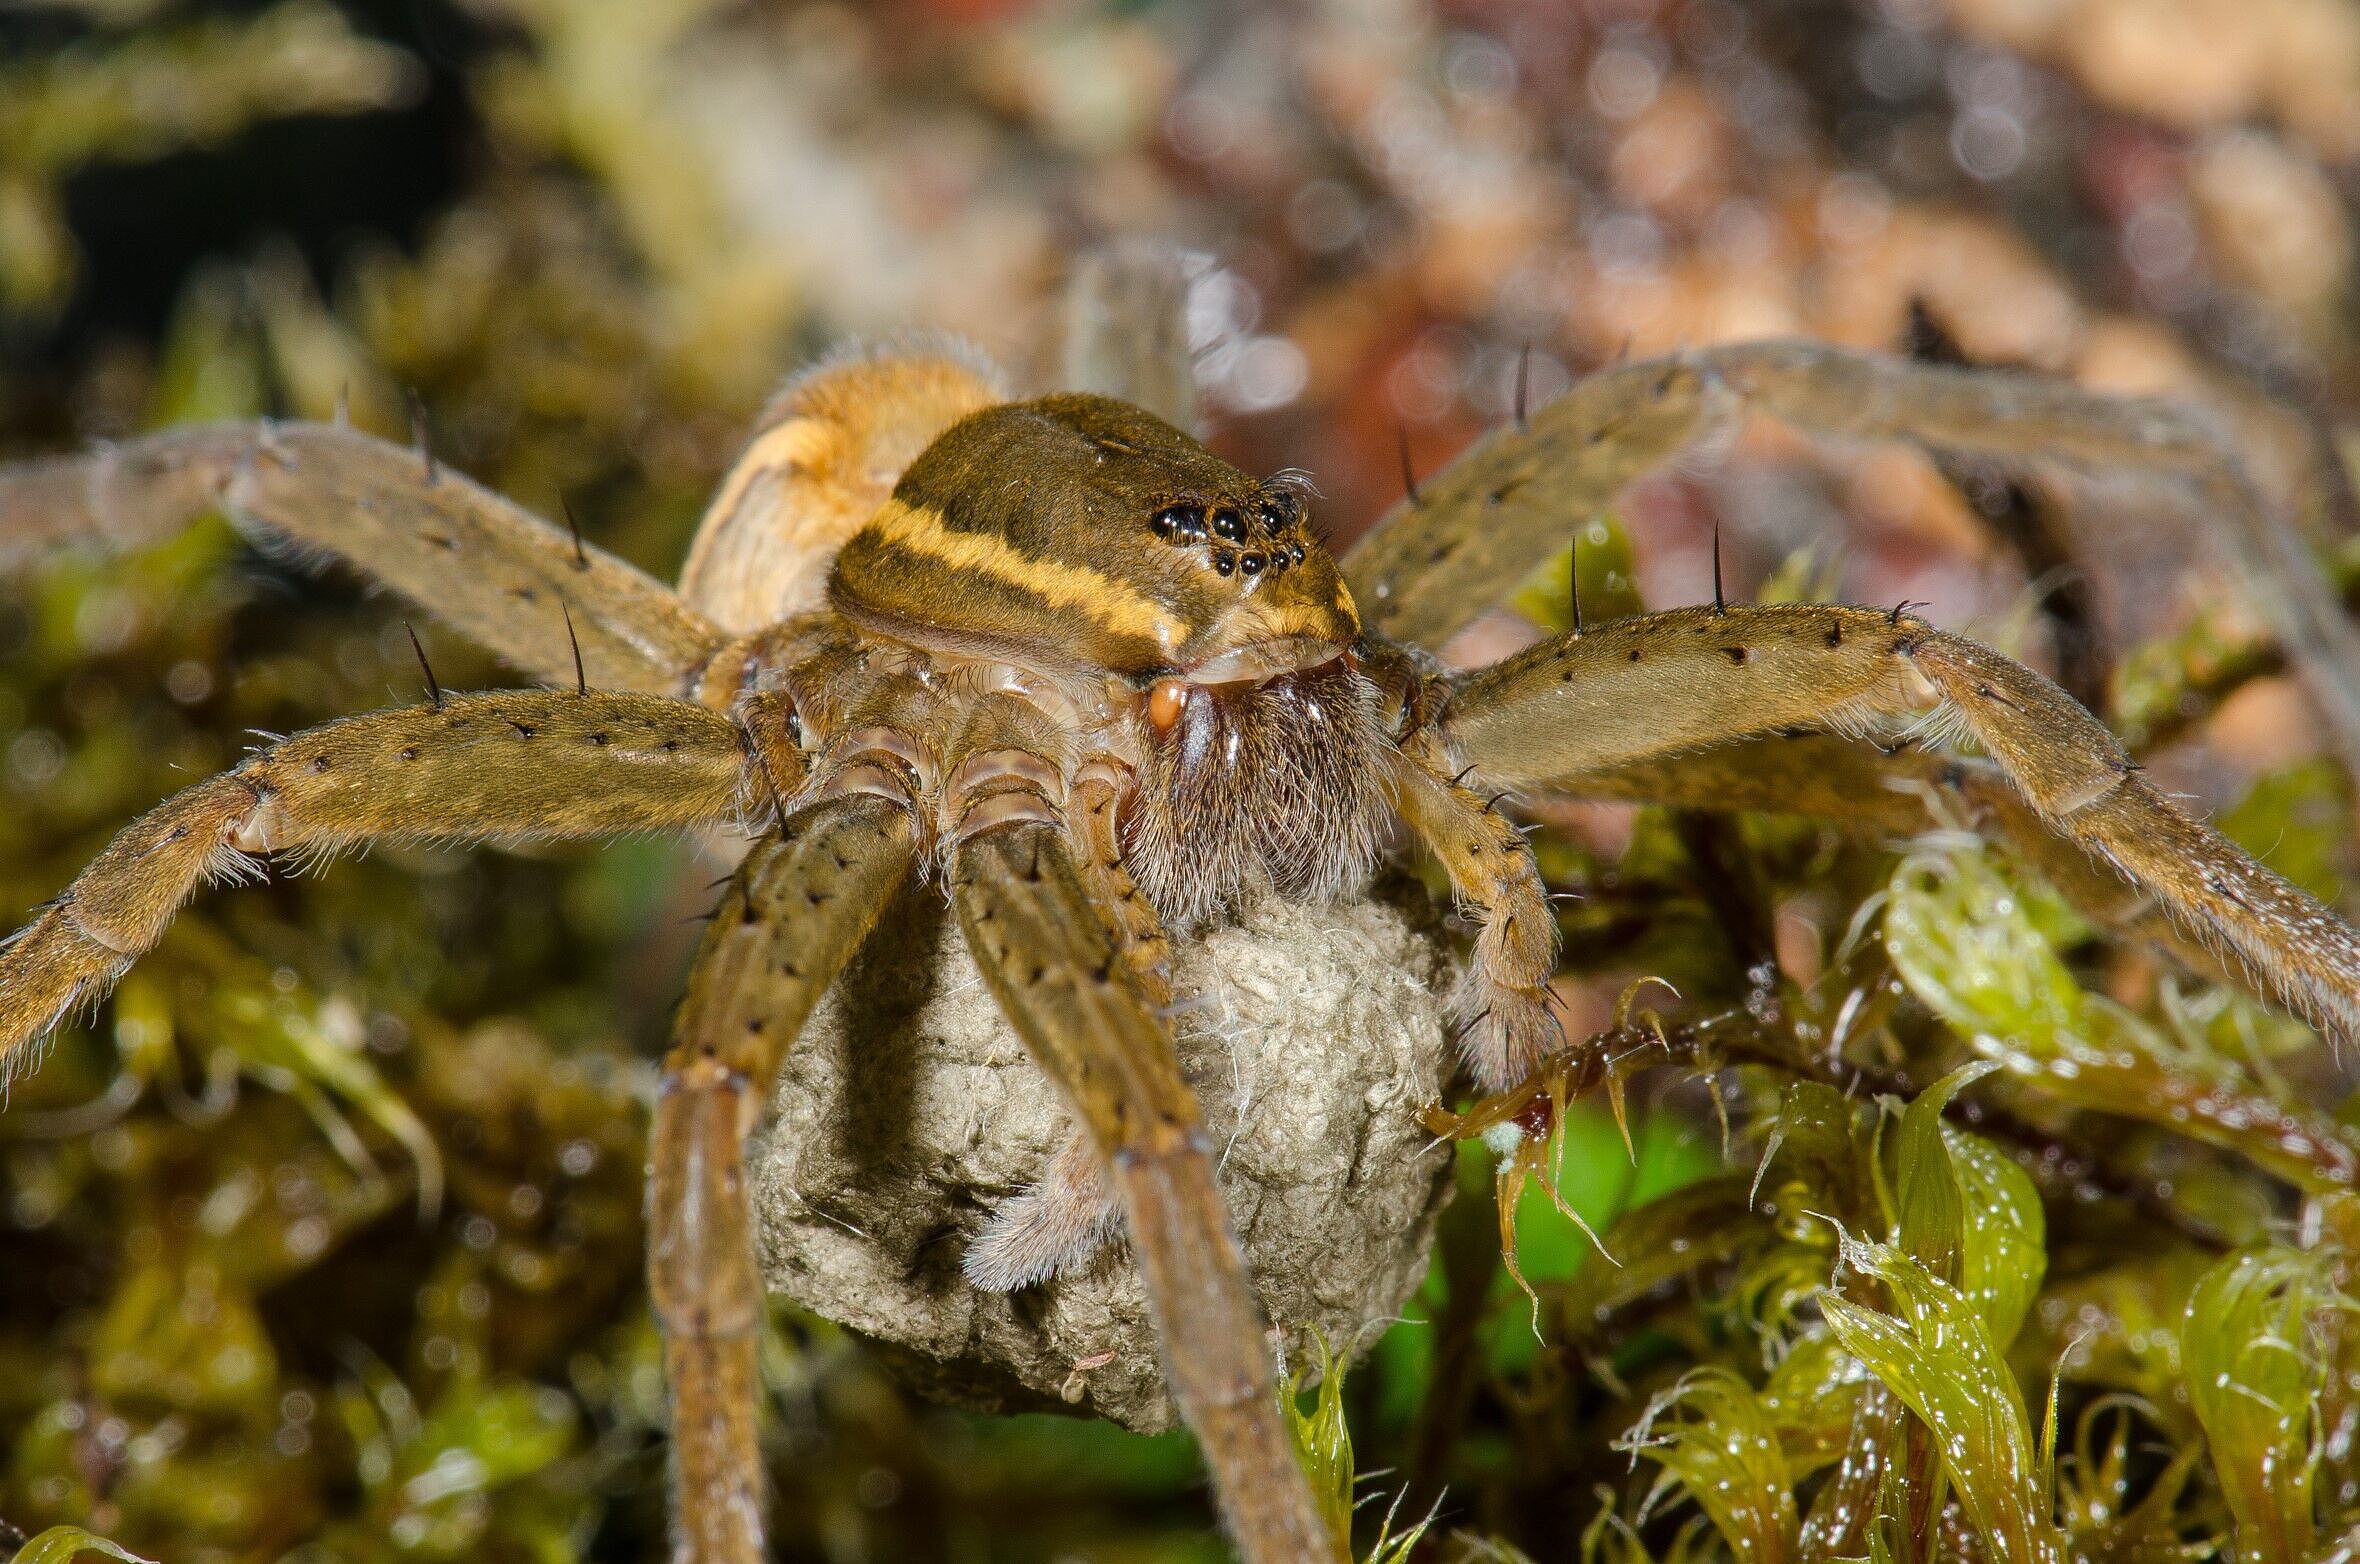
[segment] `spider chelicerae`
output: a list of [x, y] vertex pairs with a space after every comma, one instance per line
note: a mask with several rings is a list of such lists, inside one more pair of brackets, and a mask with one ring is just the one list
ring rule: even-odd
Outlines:
[[[1752, 406], [1821, 433], [1913, 439], [1967, 453], [2163, 472], [2227, 503], [2250, 503], [2232, 462], [2191, 415], [2011, 374], [1932, 368], [1789, 342], [1726, 347], [1611, 368], [1483, 441], [1414, 492], [1339, 560], [1309, 528], [1304, 481], [1242, 474], [1138, 401], [1174, 408], [1186, 378], [1150, 346], [1106, 391], [1015, 400], [973, 355], [939, 345], [843, 357], [802, 377], [774, 402], [709, 508], [675, 591], [410, 450], [334, 425], [206, 425], [0, 471], [0, 564], [59, 545], [153, 540], [216, 505], [256, 533], [345, 561], [552, 686], [430, 699], [294, 735], [137, 820], [0, 951], [0, 1078], [148, 949], [193, 890], [277, 852], [319, 857], [377, 840], [571, 838], [737, 824], [753, 840], [703, 943], [667, 1062], [652, 1140], [649, 1278], [672, 1394], [679, 1559], [744, 1564], [763, 1556], [755, 1353], [761, 1312], [743, 1150], [795, 1034], [905, 882], [938, 879], [1000, 1009], [1065, 1095], [1080, 1129], [1041, 1187], [1009, 1202], [967, 1256], [976, 1283], [1006, 1290], [1053, 1278], [1125, 1232], [1151, 1301], [1174, 1401], [1200, 1438], [1235, 1545], [1257, 1564], [1339, 1557], [1288, 1440], [1262, 1326], [1170, 1034], [1170, 946], [1233, 919], [1255, 899], [1359, 896], [1397, 833], [1432, 852], [1478, 930], [1454, 998], [1466, 1070], [1487, 1091], [1514, 1086], [1561, 1040], [1545, 1001], [1557, 939], [1538, 868], [1499, 799], [1552, 793], [1809, 811], [1888, 827], [1923, 809], [2004, 835], [2108, 922], [2213, 953], [2337, 1039], [2360, 1037], [2360, 940], [2329, 912], [2160, 796], [2096, 720], [2038, 673], [1897, 608], [1708, 605], [1577, 627], [1475, 673], [1448, 675], [1429, 652], [1554, 554], [1571, 523]], [[1954, 762], [1833, 740], [1929, 713], [1989, 758]], [[1091, 313], [1112, 363], [1169, 328], [1146, 307]]]

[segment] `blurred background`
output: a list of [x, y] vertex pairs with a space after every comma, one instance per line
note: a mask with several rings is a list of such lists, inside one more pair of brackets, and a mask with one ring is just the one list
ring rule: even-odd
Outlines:
[[[0, 459], [53, 452], [185, 419], [332, 415], [406, 439], [415, 408], [440, 458], [667, 578], [753, 414], [788, 371], [840, 341], [922, 325], [962, 333], [1037, 381], [1070, 257], [1107, 237], [1160, 237], [1190, 251], [1189, 336], [1213, 443], [1248, 469], [1307, 468], [1330, 536], [1347, 540], [1474, 436], [1606, 362], [1734, 338], [1791, 335], [2202, 399], [2284, 492], [2333, 493], [2289, 451], [2348, 443], [2360, 150], [2360, 11], [2347, 0], [1697, 0], [788, 4], [691, 0], [12, 0], [0, 5]], [[589, 853], [380, 852], [316, 876], [206, 898], [0, 1115], [0, 1544], [69, 1521], [178, 1561], [643, 1559], [661, 1538], [661, 1385], [638, 1277], [645, 1104], [709, 875], [663, 843]], [[1752, 949], [1716, 886], [1765, 886], [1767, 950], [1799, 1005], [1883, 993], [1880, 1080], [1917, 1091], [1991, 1029], [1937, 992], [1961, 964], [2053, 961], [2068, 986], [2154, 1030], [2120, 1102], [2023, 1088], [2015, 1162], [2046, 1178], [2050, 1259], [1999, 1336], [2032, 1419], [2065, 1357], [2068, 1458], [2037, 1502], [2084, 1556], [2306, 1556], [2349, 1523], [2352, 1392], [2320, 1197], [2351, 1181], [2341, 1073], [2304, 1029], [2095, 938], [2051, 899], [1904, 862], [1956, 922], [1937, 968], [1838, 942], [1895, 861], [1812, 828], [1591, 807], [1550, 816], [1551, 877], [1575, 891], [1565, 1002], [1601, 1030], [1634, 976], [1674, 976], [1696, 1016], [1743, 1001]], [[1828, 1557], [1868, 1552], [1866, 1534], [1811, 1528], [1869, 1379], [1813, 1311], [1834, 1238], [1796, 1215], [1879, 1157], [1873, 1124], [1821, 1103], [1831, 1148], [1777, 1221], [1731, 1195], [1791, 1124], [1793, 1069], [1633, 1087], [1634, 1155], [1601, 1112], [1568, 1118], [1565, 1192], [1598, 1226], [1710, 1248], [1610, 1285], [1572, 1226], [1527, 1195], [1523, 1263], [1548, 1306], [1538, 1335], [1498, 1261], [1485, 1156], [1470, 1150], [1432, 1285], [1343, 1389], [1366, 1491], [1438, 1515], [1422, 1557], [1688, 1557], [1767, 1537]], [[1704, 598], [1717, 527], [1733, 594], [1900, 601], [2034, 661], [2103, 712], [2156, 772], [2313, 890], [2339, 897], [2352, 864], [2348, 775], [2184, 496], [2120, 473], [2016, 480], [1891, 446], [1830, 446], [1763, 425], [1582, 519], [1592, 616]], [[214, 519], [135, 557], [63, 560], [0, 586], [0, 925], [15, 927], [123, 822], [251, 740], [414, 696], [417, 675], [396, 605], [263, 557]], [[989, 1421], [916, 1403], [825, 1323], [782, 1311], [768, 1355], [781, 1559], [1216, 1559], [1189, 1444], [1044, 1417]], [[2257, 1444], [2307, 1471], [2283, 1555], [2247, 1552], [2248, 1490], [2201, 1451], [2224, 1437], [2187, 1393], [2177, 1324], [2208, 1264], [2250, 1242], [2293, 1237], [2271, 1328], [2328, 1331]], [[1678, 1461], [1615, 1449], [1657, 1392], [1702, 1363], [1760, 1388], [1679, 1425], [1770, 1430], [1759, 1533]], [[1914, 1542], [1963, 1557], [2008, 1555], [1920, 1460]], [[1562, 570], [1453, 648], [1488, 658], [1564, 619]], [[2360, 584], [2353, 506], [2296, 505], [2335, 591]], [[505, 682], [483, 656], [420, 625], [445, 685]], [[2091, 1154], [2141, 1169], [2144, 1205], [2082, 1195]], [[2012, 954], [1964, 948], [1974, 918], [2021, 923]], [[1823, 1373], [1818, 1401], [1764, 1378], [1806, 1358]], [[2198, 1098], [2236, 1122], [2183, 1136]]]

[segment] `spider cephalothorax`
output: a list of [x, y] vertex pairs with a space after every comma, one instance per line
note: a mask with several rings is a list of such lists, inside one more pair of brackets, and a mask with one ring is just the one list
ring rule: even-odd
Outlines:
[[848, 620], [931, 654], [933, 669], [1015, 667], [1029, 682], [1030, 698], [1058, 702], [1070, 731], [1063, 739], [1126, 771], [1117, 827], [1129, 872], [1169, 927], [1183, 932], [1263, 891], [1330, 895], [1364, 878], [1374, 859], [1382, 810], [1377, 689], [1359, 670], [1360, 620], [1331, 556], [1309, 535], [1297, 483], [1251, 479], [1154, 414], [1102, 396], [1065, 395], [988, 407], [953, 423], [907, 470], [882, 508], [847, 542], [831, 576], [830, 599]]
[[[0, 1076], [153, 945], [187, 894], [252, 851], [318, 853], [387, 838], [579, 837], [740, 824], [754, 840], [708, 931], [679, 1018], [651, 1137], [649, 1291], [666, 1337], [683, 1560], [745, 1564], [762, 1557], [755, 1358], [763, 1305], [746, 1197], [745, 1140], [805, 1019], [913, 883], [946, 897], [987, 992], [1059, 1090], [1078, 1128], [1040, 1187], [1008, 1199], [967, 1256], [967, 1275], [1001, 1289], [1052, 1277], [1120, 1231], [1130, 1239], [1175, 1403], [1197, 1432], [1238, 1547], [1258, 1564], [1338, 1556], [1278, 1414], [1270, 1353], [1172, 1033], [1170, 940], [1227, 920], [1255, 898], [1347, 895], [1395, 834], [1432, 853], [1476, 932], [1453, 998], [1465, 1068], [1487, 1088], [1517, 1081], [1557, 1039], [1546, 1001], [1557, 936], [1534, 857], [1500, 803], [1516, 792], [1806, 809], [1877, 829], [1956, 817], [2008, 836], [2101, 922], [2226, 954], [2257, 984], [2342, 1040], [2360, 1037], [2360, 942], [2340, 920], [2166, 801], [2090, 715], [2037, 673], [1897, 609], [1716, 604], [1573, 628], [1487, 669], [1446, 677], [1427, 654], [1561, 547], [1567, 528], [1634, 476], [1723, 427], [1746, 399], [1803, 426], [2014, 456], [2060, 441], [2084, 462], [2207, 473], [2206, 497], [2243, 504], [2252, 493], [2201, 430], [2167, 408], [2119, 404], [2028, 378], [1940, 370], [1776, 343], [1611, 368], [1472, 449], [1337, 561], [1307, 532], [1301, 484], [1245, 476], [1155, 415], [1099, 396], [1014, 402], [966, 356], [932, 351], [841, 360], [797, 384], [766, 414], [700, 527], [678, 594], [415, 453], [329, 425], [203, 426], [0, 473], [0, 561], [47, 542], [152, 538], [216, 503], [258, 533], [353, 563], [553, 685], [431, 700], [298, 733], [157, 805], [0, 950]], [[1929, 772], [1915, 758], [1796, 734], [1933, 712], [1990, 757]]]

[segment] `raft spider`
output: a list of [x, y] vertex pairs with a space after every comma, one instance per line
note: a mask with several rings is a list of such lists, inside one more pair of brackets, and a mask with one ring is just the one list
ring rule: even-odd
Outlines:
[[[0, 469], [0, 563], [52, 545], [152, 541], [216, 505], [254, 532], [338, 559], [442, 617], [551, 687], [459, 695], [334, 722], [276, 743], [137, 820], [0, 951], [0, 1075], [145, 952], [199, 884], [279, 851], [324, 854], [382, 839], [581, 838], [739, 823], [753, 841], [704, 940], [666, 1065], [651, 1149], [650, 1293], [667, 1342], [680, 1560], [748, 1564], [764, 1555], [755, 1376], [760, 1309], [741, 1159], [785, 1049], [903, 881], [936, 876], [1005, 1015], [1064, 1093], [1081, 1130], [1042, 1187], [1009, 1203], [969, 1259], [983, 1285], [1031, 1285], [1126, 1231], [1156, 1316], [1174, 1400], [1198, 1434], [1237, 1550], [1256, 1564], [1340, 1558], [1289, 1444], [1255, 1296], [1215, 1187], [1195, 1103], [1173, 1061], [1168, 946], [1232, 917], [1252, 898], [1358, 895], [1399, 826], [1438, 858], [1479, 931], [1455, 997], [1465, 1066], [1487, 1091], [1515, 1084], [1560, 1039], [1544, 999], [1558, 940], [1531, 851], [1497, 802], [1502, 793], [1638, 796], [1755, 808], [1797, 752], [1888, 718], [1938, 711], [1986, 752], [1967, 801], [2071, 886], [2161, 916], [2337, 1039], [2360, 1037], [2360, 943], [2340, 920], [2159, 795], [2100, 723], [2036, 672], [1897, 608], [1712, 604], [1575, 627], [1488, 668], [1452, 676], [1428, 652], [1547, 559], [1574, 522], [1750, 405], [1817, 433], [1913, 440], [1983, 455], [2198, 472], [2213, 451], [2181, 414], [2014, 374], [1929, 368], [1800, 343], [1713, 348], [1609, 369], [1476, 445], [1338, 559], [1310, 531], [1303, 483], [1245, 475], [1136, 402], [1079, 392], [1015, 401], [989, 366], [945, 347], [842, 357], [796, 380], [765, 414], [709, 508], [674, 590], [412, 451], [333, 424], [180, 427], [92, 453]], [[1886, 824], [1917, 757], [1850, 744], [1795, 783], [1791, 807]], [[1169, 374], [1119, 388], [1168, 407]]]

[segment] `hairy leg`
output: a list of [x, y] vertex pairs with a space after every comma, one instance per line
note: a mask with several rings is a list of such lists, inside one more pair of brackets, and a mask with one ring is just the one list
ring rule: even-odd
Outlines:
[[262, 540], [343, 562], [421, 606], [524, 671], [547, 682], [573, 682], [576, 673], [568, 618], [588, 681], [603, 688], [678, 694], [719, 644], [718, 633], [659, 582], [421, 454], [349, 429], [330, 425], [253, 423], [190, 425], [77, 455], [0, 468], [0, 571], [62, 546], [87, 543], [122, 549], [159, 541], [215, 507]]
[[[1013, 1291], [1084, 1266], [1123, 1232], [1120, 1200], [1104, 1180], [1100, 1156], [1088, 1133], [1077, 1124], [1038, 1183], [1004, 1202], [969, 1247], [962, 1266], [971, 1283], [991, 1291]], [[1128, 771], [1102, 759], [1082, 767], [1072, 788], [1066, 816], [1077, 847], [1077, 871], [1088, 895], [1112, 929], [1143, 997], [1160, 1013], [1170, 1005], [1170, 942], [1158, 919], [1121, 862], [1116, 819]]]
[[1050, 795], [1061, 770], [1043, 759], [1043, 719], [1003, 696], [985, 702], [944, 760], [956, 783], [945, 801], [952, 899], [968, 944], [998, 1002], [1087, 1128], [1123, 1205], [1175, 1401], [1201, 1443], [1225, 1517], [1247, 1564], [1307, 1564], [1337, 1560], [1341, 1544], [1326, 1529], [1281, 1418], [1261, 1314], [1216, 1185], [1195, 1098], [1180, 1074], [1169, 1025], [1149, 1005], [1074, 860], [1063, 801]]
[[1684, 808], [1795, 814], [1816, 817], [1860, 831], [1895, 837], [1966, 826], [1996, 839], [2033, 867], [2091, 922], [2160, 948], [2189, 969], [2211, 976], [2226, 976], [2213, 950], [2192, 937], [2107, 862], [2048, 824], [1996, 764], [1909, 747], [1894, 751], [1825, 734], [1796, 733], [1738, 741], [1579, 774], [1562, 781], [1557, 790], [1570, 797], [1670, 805]]
[[1497, 603], [1563, 547], [1571, 526], [1607, 507], [1625, 487], [1725, 425], [1737, 410], [1737, 398], [1701, 365], [1682, 357], [1617, 366], [1586, 378], [1526, 420], [1484, 435], [1443, 470], [1426, 478], [1347, 551], [1340, 565], [1368, 626], [1393, 640], [1433, 648]]
[[1675, 611], [1642, 616], [1552, 638], [1460, 682], [1440, 722], [1440, 737], [1456, 757], [1499, 786], [1556, 791], [1586, 773], [1791, 727], [1855, 727], [1889, 715], [1935, 711], [1971, 732], [2049, 828], [2147, 893], [2191, 935], [2232, 955], [2257, 983], [2340, 1041], [2360, 1039], [2360, 937], [2318, 902], [2264, 869], [2212, 829], [2189, 819], [2152, 787], [2106, 729], [2045, 678], [1994, 652], [1899, 612], [1800, 605]]
[[1920, 364], [1808, 343], [1773, 341], [1722, 346], [1610, 369], [1587, 379], [1522, 423], [1492, 432], [1387, 514], [1345, 557], [1346, 576], [1372, 627], [1395, 639], [1437, 646], [1555, 554], [1574, 521], [1605, 506], [1627, 482], [1675, 457], [1750, 406], [1807, 433], [1850, 439], [1893, 439], [2011, 464], [2054, 463], [2111, 477], [2148, 477], [2177, 492], [2209, 523], [2257, 609], [2264, 613], [2328, 720], [2345, 764], [2360, 771], [2360, 638], [2300, 536], [2246, 475], [2226, 436], [2192, 406], [2098, 395], [2055, 379], [2017, 372]]
[[1480, 923], [1471, 961], [1453, 999], [1463, 1054], [1485, 1093], [1502, 1092], [1525, 1078], [1545, 1053], [1562, 1042], [1562, 1032], [1547, 1007], [1546, 988], [1555, 963], [1557, 934], [1538, 867], [1524, 837], [1486, 798], [1445, 775], [1417, 753], [1392, 752], [1390, 784], [1396, 810], [1445, 867], [1461, 910]]
[[740, 731], [728, 718], [693, 704], [648, 695], [530, 691], [444, 697], [435, 703], [339, 720], [262, 749], [236, 768], [180, 792], [125, 829], [35, 920], [0, 947], [0, 1081], [18, 1065], [22, 1050], [80, 1003], [97, 998], [153, 943], [199, 883], [254, 869], [250, 855], [286, 850], [317, 858], [377, 840], [579, 838], [693, 827], [732, 818], [746, 765]]
[[821, 994], [852, 955], [912, 866], [914, 831], [907, 805], [872, 795], [853, 793], [800, 811], [750, 854], [731, 883], [705, 936], [667, 1058], [650, 1149], [648, 1273], [652, 1306], [663, 1334], [673, 1436], [675, 1558], [682, 1564], [759, 1564], [764, 1557], [757, 1359], [764, 1293], [756, 1268], [743, 1174], [743, 1144], [766, 1104], [781, 1061]]

